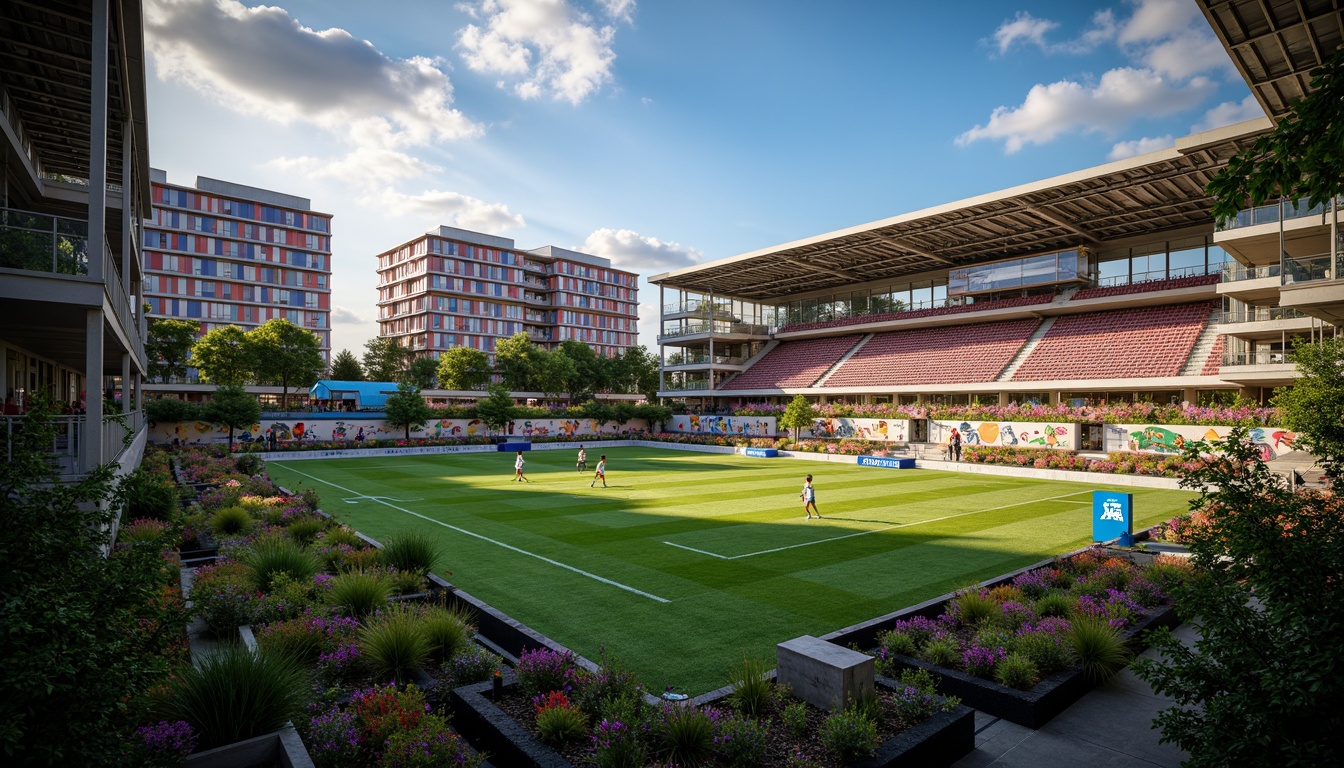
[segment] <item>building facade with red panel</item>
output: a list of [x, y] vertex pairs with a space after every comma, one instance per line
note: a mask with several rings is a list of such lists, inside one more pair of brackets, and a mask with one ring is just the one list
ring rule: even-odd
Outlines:
[[567, 340], [583, 342], [605, 357], [620, 354], [637, 343], [638, 275], [613, 268], [608, 259], [551, 246], [530, 250], [517, 249], [512, 239], [443, 226], [377, 255], [380, 337], [391, 338], [420, 355], [435, 357], [452, 347], [463, 346], [484, 351], [493, 358], [496, 342], [522, 332], [545, 349]]
[[[147, 279], [146, 296], [152, 317], [199, 321], [202, 332], [234, 324], [248, 331], [272, 319], [285, 319], [316, 334], [324, 356], [329, 360], [331, 348], [331, 215], [314, 211], [309, 199], [199, 176], [194, 186], [169, 183], [163, 170], [151, 169], [152, 217], [145, 222], [143, 240]], [[187, 383], [197, 381], [196, 370], [190, 369]]]

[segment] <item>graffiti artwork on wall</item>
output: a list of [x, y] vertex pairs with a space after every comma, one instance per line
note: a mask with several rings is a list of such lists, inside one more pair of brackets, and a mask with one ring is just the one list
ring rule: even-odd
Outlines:
[[949, 441], [953, 427], [961, 435], [964, 446], [980, 445], [985, 446], [1033, 446], [1051, 448], [1068, 449], [1073, 447], [1071, 436], [1077, 426], [1066, 424], [1020, 422], [975, 422], [963, 421], [958, 423], [932, 421], [930, 440], [942, 443]]
[[[1224, 439], [1233, 429], [1227, 426], [1145, 425], [1108, 425], [1108, 449], [1114, 449], [1174, 455], [1181, 453], [1187, 445], [1199, 441], [1210, 443]], [[1273, 427], [1251, 428], [1247, 434], [1251, 443], [1258, 448], [1263, 459], [1267, 461], [1294, 449], [1296, 436], [1293, 432]]]
[[728, 436], [759, 437], [773, 436], [775, 429], [775, 419], [771, 417], [737, 417], [687, 414], [674, 416], [668, 425], [669, 431], [676, 432]]

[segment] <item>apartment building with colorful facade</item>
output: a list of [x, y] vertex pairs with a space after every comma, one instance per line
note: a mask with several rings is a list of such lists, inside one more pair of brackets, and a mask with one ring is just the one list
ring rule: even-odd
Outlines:
[[497, 341], [525, 331], [536, 344], [548, 349], [568, 339], [583, 342], [605, 357], [620, 354], [637, 343], [638, 275], [613, 268], [608, 259], [552, 246], [528, 250], [517, 249], [512, 239], [443, 226], [377, 255], [379, 336], [393, 339], [422, 356], [438, 357], [441, 352], [460, 345], [480, 350], [493, 357]]
[[[278, 317], [308, 330], [318, 337], [325, 358], [331, 359], [331, 215], [314, 211], [308, 198], [198, 176], [194, 187], [170, 183], [162, 170], [151, 169], [152, 217], [145, 222], [144, 244], [150, 317], [199, 321], [202, 333], [233, 324], [248, 331]], [[189, 369], [186, 383], [196, 382], [197, 371]]]

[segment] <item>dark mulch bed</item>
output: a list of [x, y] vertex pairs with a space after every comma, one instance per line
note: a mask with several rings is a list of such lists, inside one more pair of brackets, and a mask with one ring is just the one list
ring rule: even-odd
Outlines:
[[[816, 766], [828, 768], [843, 768], [844, 764], [826, 749], [820, 737], [824, 721], [830, 713], [807, 704], [807, 727], [805, 735], [800, 738], [790, 734], [781, 717], [782, 708], [796, 700], [789, 698], [781, 699], [778, 690], [760, 719], [769, 730], [765, 758], [761, 766], [786, 766], [790, 759], [800, 754], [809, 759]], [[505, 696], [493, 702], [503, 711], [532, 732], [536, 734], [536, 713], [531, 698], [523, 694], [516, 685], [505, 689]], [[903, 721], [893, 704], [895, 693], [878, 688], [878, 698], [883, 710], [883, 716], [877, 727], [878, 744], [917, 724]], [[569, 762], [577, 766], [592, 766], [596, 764], [592, 757], [592, 745], [586, 740], [559, 747], [551, 747]], [[727, 702], [717, 702], [717, 708], [729, 709]]]

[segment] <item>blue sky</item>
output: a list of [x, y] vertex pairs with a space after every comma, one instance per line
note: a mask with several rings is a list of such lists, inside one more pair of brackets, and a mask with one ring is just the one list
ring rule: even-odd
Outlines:
[[[307, 197], [333, 220], [333, 348], [356, 351], [377, 332], [374, 256], [442, 223], [512, 237], [522, 249], [554, 244], [612, 258], [616, 266], [649, 275], [1001, 189], [1171, 145], [1173, 138], [1262, 115], [1192, 0], [879, 2], [648, 0], [286, 1], [266, 7], [233, 0], [146, 0], [151, 162], [179, 184], [203, 175]], [[655, 346], [657, 289], [641, 290], [641, 343]]]

